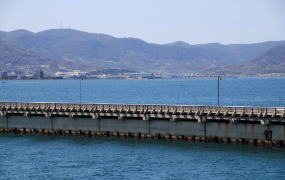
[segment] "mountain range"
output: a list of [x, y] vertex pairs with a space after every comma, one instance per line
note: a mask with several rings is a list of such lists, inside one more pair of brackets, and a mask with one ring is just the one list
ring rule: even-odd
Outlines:
[[0, 40], [0, 70], [4, 71], [13, 72], [13, 71], [19, 74], [21, 74], [27, 69], [31, 70], [36, 69], [41, 69], [45, 71], [70, 71], [74, 69], [75, 66], [79, 70], [91, 69], [89, 68], [91, 67], [83, 64], [79, 64], [75, 62], [72, 62], [51, 57], [41, 55], [33, 51], [21, 48], [17, 46], [12, 45], [4, 41]]
[[202, 70], [201, 72], [202, 74], [213, 75], [243, 75], [250, 76], [258, 74], [262, 74], [281, 73], [285, 73], [285, 46], [279, 45], [281, 46], [276, 46], [257, 56], [251, 59], [242, 62], [237, 64], [229, 65], [228, 65], [224, 67], [217, 67], [206, 70]]
[[[238, 44], [224, 45], [215, 43], [196, 45], [191, 45], [181, 41], [162, 45], [150, 43], [144, 41], [136, 38], [116, 38], [112, 36], [103, 34], [91, 33], [84, 32], [71, 29], [53, 29], [35, 33], [25, 30], [17, 30], [9, 32], [0, 31], [0, 40], [4, 41], [14, 46], [21, 48], [21, 51], [26, 50], [30, 53], [37, 53], [31, 61], [45, 57], [50, 59], [43, 60], [45, 67], [48, 62], [53, 62], [57, 65], [59, 69], [92, 69], [96, 68], [111, 69], [125, 69], [144, 72], [166, 73], [181, 74], [199, 72], [219, 67], [226, 67], [229, 65], [237, 64], [253, 58], [276, 46], [285, 45], [285, 41], [275, 41], [251, 44]], [[20, 60], [25, 64], [29, 65], [28, 58]], [[8, 60], [4, 58], [3, 62], [7, 64]]]

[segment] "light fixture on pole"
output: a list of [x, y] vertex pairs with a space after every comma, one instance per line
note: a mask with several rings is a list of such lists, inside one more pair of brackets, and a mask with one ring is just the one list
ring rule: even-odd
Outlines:
[[218, 77], [218, 107], [219, 105], [219, 81], [222, 80], [220, 74]]
[[79, 85], [80, 91], [79, 89], [80, 102], [81, 104], [81, 81], [84, 79], [81, 77], [80, 76], [79, 83], [80, 81]]

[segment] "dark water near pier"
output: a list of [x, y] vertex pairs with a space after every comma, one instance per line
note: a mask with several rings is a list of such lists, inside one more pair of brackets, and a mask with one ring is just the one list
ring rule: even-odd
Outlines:
[[14, 179], [29, 179], [33, 178], [38, 179], [92, 179], [181, 179], [253, 179], [257, 178], [264, 179], [283, 179], [285, 171], [285, 154], [284, 149], [277, 148], [271, 149], [260, 147], [207, 143], [196, 143], [185, 141], [169, 141], [128, 139], [101, 137], [95, 137], [91, 138], [74, 136], [56, 136], [38, 135], [0, 134], [0, 177]]
[[[71, 179], [184, 179], [284, 179], [285, 169], [285, 150], [280, 148], [269, 149], [264, 147], [243, 146], [241, 145], [191, 142], [187, 141], [170, 141], [148, 140], [96, 137], [60, 136], [49, 136], [37, 134], [23, 135], [2, 133], [0, 137], [0, 179]], [[156, 79], [152, 80], [81, 80], [81, 98], [83, 103], [119, 103], [142, 104], [174, 104], [197, 105], [217, 105], [217, 79]], [[220, 83], [220, 105], [235, 106], [252, 106], [285, 107], [285, 78], [240, 78], [232, 79], [224, 78]], [[19, 81], [15, 80], [0, 84], [0, 101], [47, 102], [79, 102], [79, 80], [36, 80]]]

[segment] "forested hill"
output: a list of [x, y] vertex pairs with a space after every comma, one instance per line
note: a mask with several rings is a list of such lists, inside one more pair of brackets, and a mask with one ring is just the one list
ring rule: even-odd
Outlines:
[[73, 69], [73, 67], [77, 67], [77, 69], [85, 69], [89, 67], [85, 65], [80, 65], [59, 59], [51, 57], [47, 57], [39, 54], [32, 51], [21, 48], [18, 47], [10, 44], [4, 41], [0, 40], [0, 70], [5, 71], [9, 71], [9, 72], [13, 71], [20, 72], [25, 70], [26, 69], [41, 69], [47, 71], [68, 71]]
[[282, 46], [277, 46], [270, 49], [254, 58], [250, 59], [238, 64], [225, 66], [226, 67], [218, 67], [203, 71], [200, 73], [212, 75], [214, 74], [229, 75], [231, 74], [236, 75], [242, 75], [240, 74], [247, 75], [265, 74], [274, 73], [285, 73], [285, 46], [280, 45]]
[[194, 72], [219, 66], [220, 67], [240, 62], [252, 58], [261, 53], [277, 45], [281, 44], [285, 45], [285, 41], [271, 42], [267, 42], [258, 44], [238, 45], [205, 44], [203, 45], [190, 45], [181, 41], [164, 45], [152, 44], [136, 38], [116, 38], [109, 35], [83, 32], [71, 29], [53, 29], [35, 33], [24, 30], [19, 30], [8, 32], [0, 32], [0, 39], [16, 46], [32, 51], [41, 55], [63, 60], [67, 62], [90, 66], [97, 66], [102, 68], [125, 69], [137, 71], [181, 74], [189, 72]]
[[37, 33], [33, 33], [25, 30], [20, 30], [9, 32], [0, 32], [0, 38], [14, 45], [33, 51], [42, 55], [72, 61], [90, 64], [95, 64], [101, 67], [106, 68], [138, 70], [151, 71], [179, 72], [188, 71], [195, 71], [214, 66], [223, 66], [238, 61], [237, 58], [227, 51], [217, 49], [213, 54], [213, 48], [202, 48], [194, 46], [189, 48], [163, 45], [154, 44], [148, 43], [142, 40], [134, 38], [117, 38], [103, 34], [90, 33], [69, 29], [57, 29], [53, 30], [48, 30]]
[[240, 62], [253, 58], [273, 47], [281, 45], [285, 45], [285, 41], [270, 41], [261, 43], [245, 44], [236, 44], [224, 45], [217, 43], [213, 43], [197, 45], [191, 45], [186, 43], [182, 41], [177, 41], [177, 42], [166, 44], [166, 45], [170, 46], [189, 47], [195, 47], [206, 48], [215, 50], [219, 49], [220, 51], [224, 50], [230, 53], [238, 59], [237, 63]]

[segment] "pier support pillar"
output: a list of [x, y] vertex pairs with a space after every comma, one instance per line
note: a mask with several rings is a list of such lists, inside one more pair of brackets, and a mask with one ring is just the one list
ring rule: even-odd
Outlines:
[[92, 119], [98, 119], [98, 114], [97, 113], [93, 113], [89, 115], [93, 116], [92, 117]]
[[149, 120], [150, 116], [149, 114], [144, 114], [142, 117], [143, 120]]
[[23, 115], [25, 116], [29, 116], [29, 112], [28, 111], [24, 111]]

